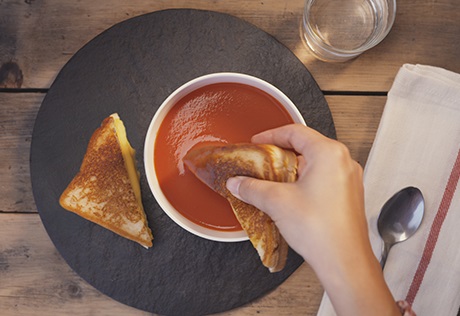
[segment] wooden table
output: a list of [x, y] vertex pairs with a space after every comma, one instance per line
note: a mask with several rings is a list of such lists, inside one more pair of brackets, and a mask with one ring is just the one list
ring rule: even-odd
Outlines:
[[[237, 0], [215, 1], [198, 0], [114, 1], [109, 2], [85, 0], [71, 1], [0, 0], [0, 315], [148, 315], [146, 313], [124, 305], [101, 294], [69, 268], [52, 244], [41, 223], [32, 195], [29, 168], [29, 154], [32, 130], [36, 114], [47, 91], [59, 71], [76, 51], [95, 36], [116, 23], [145, 13], [168, 8], [192, 8], [212, 10], [231, 14], [254, 24], [272, 35], [294, 52], [310, 71], [325, 94], [333, 115], [339, 140], [348, 145], [354, 158], [364, 166], [386, 101], [386, 95], [399, 68], [405, 63], [417, 63], [442, 67], [460, 73], [460, 2], [456, 0], [399, 0], [395, 25], [390, 34], [380, 45], [354, 60], [342, 64], [325, 63], [314, 59], [303, 46], [298, 32], [303, 6], [303, 0], [271, 0], [249, 1]], [[288, 280], [267, 296], [223, 315], [316, 315], [323, 291], [310, 266], [304, 263]]]

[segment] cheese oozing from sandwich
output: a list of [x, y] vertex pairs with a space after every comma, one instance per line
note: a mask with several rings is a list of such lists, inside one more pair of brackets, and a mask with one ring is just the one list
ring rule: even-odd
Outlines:
[[142, 205], [141, 193], [140, 186], [140, 176], [138, 171], [136, 167], [135, 158], [135, 151], [130, 144], [127, 138], [126, 130], [124, 125], [118, 114], [115, 113], [110, 116], [114, 119], [114, 125], [116, 132], [117, 137], [121, 150], [123, 158], [125, 165], [134, 193], [139, 204]]
[[128, 141], [124, 124], [116, 113], [105, 119], [100, 126], [93, 134], [90, 140], [79, 171], [62, 194], [59, 201], [62, 207], [81, 216], [126, 238], [137, 242], [147, 248], [152, 246], [152, 233], [148, 225], [146, 215], [143, 209], [138, 171], [136, 167], [135, 152]]

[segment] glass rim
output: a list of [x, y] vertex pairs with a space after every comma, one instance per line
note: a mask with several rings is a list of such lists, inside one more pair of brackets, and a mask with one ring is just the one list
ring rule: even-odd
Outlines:
[[354, 49], [344, 49], [338, 48], [324, 42], [313, 30], [311, 26], [307, 21], [306, 16], [306, 10], [317, 0], [305, 0], [305, 5], [301, 23], [302, 39], [307, 42], [307, 44], [315, 53], [319, 53], [313, 49], [303, 33], [308, 32], [309, 37], [314, 43], [316, 47], [319, 47], [328, 54], [335, 55], [341, 58], [352, 58], [374, 47], [384, 40], [390, 32], [395, 21], [396, 15], [396, 0], [386, 0], [389, 6], [389, 9], [387, 19], [387, 25], [383, 31], [376, 34], [374, 31], [363, 44]]

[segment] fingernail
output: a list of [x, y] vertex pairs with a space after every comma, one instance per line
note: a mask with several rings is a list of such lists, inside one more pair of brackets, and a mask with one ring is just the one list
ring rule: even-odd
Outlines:
[[242, 198], [239, 196], [239, 187], [241, 183], [241, 179], [240, 179], [237, 177], [232, 177], [227, 180], [226, 185], [227, 189], [237, 198], [240, 199]]

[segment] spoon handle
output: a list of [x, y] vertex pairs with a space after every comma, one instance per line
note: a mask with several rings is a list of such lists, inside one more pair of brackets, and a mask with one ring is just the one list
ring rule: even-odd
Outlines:
[[389, 251], [392, 245], [393, 244], [385, 243], [384, 244], [384, 245], [380, 262], [380, 264], [383, 271], [388, 255]]

